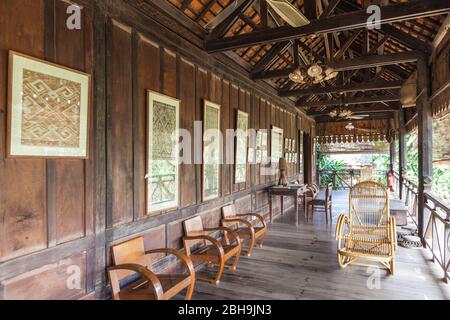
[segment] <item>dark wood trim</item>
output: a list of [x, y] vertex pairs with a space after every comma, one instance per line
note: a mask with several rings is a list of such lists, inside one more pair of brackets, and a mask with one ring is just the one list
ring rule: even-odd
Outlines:
[[406, 173], [406, 133], [405, 120], [404, 111], [401, 107], [397, 114], [398, 119], [399, 131], [399, 168], [399, 183], [400, 187], [399, 194], [400, 199], [403, 199], [403, 188], [402, 188], [404, 180]]
[[410, 51], [412, 52], [391, 53], [393, 54], [382, 55], [364, 56], [352, 59], [337, 61], [332, 64], [332, 67], [338, 71], [351, 70], [366, 68], [377, 67], [388, 65], [398, 64], [411, 62], [415, 62], [424, 54], [417, 51]]
[[300, 89], [287, 91], [280, 91], [279, 94], [281, 97], [298, 96], [296, 97], [315, 95], [320, 95], [338, 93], [342, 93], [363, 91], [380, 90], [399, 89], [403, 85], [403, 81], [375, 81], [377, 82], [372, 82], [356, 83], [348, 85], [342, 86], [328, 87], [330, 86], [322, 87], [317, 87], [304, 89]]
[[269, 67], [279, 58], [280, 54], [284, 53], [290, 45], [290, 41], [285, 41], [287, 42], [281, 42], [274, 45], [263, 57], [263, 58], [256, 63], [251, 72], [251, 74], [253, 74], [266, 68]]
[[344, 98], [332, 100], [328, 100], [316, 101], [306, 102], [298, 105], [298, 107], [311, 108], [316, 107], [337, 106], [342, 105], [363, 104], [367, 104], [383, 102], [391, 102], [400, 100], [400, 96], [398, 95], [392, 95], [374, 96], [370, 97], [348, 98]]
[[297, 66], [292, 66], [284, 69], [274, 70], [262, 71], [255, 73], [251, 75], [251, 79], [255, 80], [262, 79], [273, 79], [286, 77], [292, 72], [297, 69]]
[[[374, 113], [372, 114], [368, 117], [363, 120], [375, 120], [388, 119], [392, 119], [393, 117], [393, 113], [385, 113], [379, 112], [381, 113]], [[349, 120], [347, 119], [345, 119], [331, 120], [330, 117], [326, 116], [320, 116], [315, 118], [316, 122], [317, 123], [321, 123], [340, 122], [349, 122]]]
[[[350, 110], [354, 113], [352, 114], [371, 113], [386, 112], [390, 112], [397, 111], [399, 107], [387, 107], [384, 105], [378, 105], [380, 106], [374, 105], [376, 106], [368, 106], [370, 107], [359, 106], [345, 108]], [[330, 110], [328, 110], [317, 112], [313, 110], [307, 112], [307, 114], [313, 116], [319, 116], [328, 115], [328, 114]], [[330, 117], [330, 119], [334, 119], [332, 118]]]
[[[311, 21], [311, 24], [296, 28], [284, 26], [262, 31], [254, 31], [250, 33], [228, 37], [225, 39], [217, 39], [207, 40], [205, 44], [205, 49], [210, 53], [231, 50], [266, 43], [270, 43], [289, 40], [313, 34], [329, 33], [367, 27], [368, 14], [365, 9], [356, 11]], [[427, 1], [418, 0], [405, 3], [397, 3], [384, 6], [381, 7], [381, 16], [380, 25], [401, 21], [420, 18], [448, 13], [450, 10], [450, 3], [446, 0], [429, 0]]]
[[253, 4], [254, 0], [244, 0], [239, 4], [238, 4], [232, 12], [220, 23], [213, 29], [211, 30], [209, 35], [208, 38], [213, 39], [215, 39], [223, 37], [226, 33], [238, 19], [241, 12], [246, 12], [244, 11]]
[[[53, 247], [57, 245], [56, 228], [55, 194], [56, 168], [56, 161], [52, 159], [45, 160], [46, 170], [46, 192], [47, 214], [47, 239], [48, 247]], [[52, 62], [55, 62], [56, 55], [55, 44], [55, 4], [54, 0], [45, 0], [44, 5], [44, 30], [45, 37], [44, 41], [45, 53], [45, 59]]]
[[431, 104], [429, 99], [431, 83], [430, 82], [430, 71], [427, 63], [427, 59], [423, 58], [418, 60], [417, 67], [417, 96], [416, 105], [418, 117], [418, 202], [418, 230], [419, 236], [423, 239], [424, 235], [425, 211], [426, 204], [425, 201], [424, 193], [431, 191], [433, 176], [433, 142], [432, 138], [433, 134], [433, 122]]
[[325, 9], [320, 17], [326, 17], [330, 16], [333, 11], [341, 1], [342, 0], [332, 0]]

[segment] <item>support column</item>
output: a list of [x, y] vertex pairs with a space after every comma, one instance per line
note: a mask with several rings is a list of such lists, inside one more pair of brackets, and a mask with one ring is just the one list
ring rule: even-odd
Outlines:
[[432, 169], [432, 135], [433, 131], [432, 124], [432, 117], [431, 106], [429, 98], [430, 86], [430, 75], [426, 57], [421, 57], [417, 63], [417, 70], [418, 74], [417, 79], [417, 97], [416, 106], [418, 114], [418, 172], [419, 177], [418, 194], [418, 228], [419, 236], [423, 239], [424, 231], [424, 216], [425, 202], [424, 193], [431, 190], [433, 174]]
[[406, 133], [405, 123], [404, 110], [401, 108], [398, 112], [399, 134], [399, 190], [399, 196], [403, 201], [403, 190], [404, 178], [406, 174], [406, 141], [405, 137]]

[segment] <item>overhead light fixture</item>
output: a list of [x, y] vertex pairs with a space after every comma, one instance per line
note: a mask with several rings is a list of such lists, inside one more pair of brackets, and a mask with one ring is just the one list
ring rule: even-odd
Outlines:
[[325, 71], [325, 80], [330, 80], [334, 78], [338, 75], [338, 72], [333, 69], [334, 68], [328, 67]]
[[322, 74], [322, 67], [315, 63], [309, 67], [307, 72], [310, 77], [314, 77], [315, 78]]
[[296, 70], [290, 73], [289, 75], [289, 79], [294, 82], [297, 83], [302, 83], [304, 80], [304, 78], [302, 74], [300, 69], [296, 69]]
[[350, 122], [345, 126], [346, 129], [350, 131], [354, 129], [355, 129], [354, 125]]

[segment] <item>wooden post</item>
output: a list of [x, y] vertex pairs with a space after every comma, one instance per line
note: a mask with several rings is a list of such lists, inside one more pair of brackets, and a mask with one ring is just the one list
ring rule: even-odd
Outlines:
[[405, 122], [404, 111], [405, 110], [401, 109], [398, 111], [399, 133], [399, 188], [399, 195], [400, 199], [403, 199], [403, 191], [404, 177], [406, 174], [406, 142], [405, 137], [406, 133]]
[[429, 93], [430, 75], [426, 57], [421, 57], [417, 63], [417, 97], [416, 106], [418, 114], [418, 177], [419, 181], [418, 190], [418, 229], [419, 235], [423, 240], [424, 232], [424, 220], [425, 202], [424, 193], [432, 189], [431, 188], [433, 175], [432, 168], [432, 135], [433, 131], [432, 124], [432, 118], [431, 107], [429, 99]]

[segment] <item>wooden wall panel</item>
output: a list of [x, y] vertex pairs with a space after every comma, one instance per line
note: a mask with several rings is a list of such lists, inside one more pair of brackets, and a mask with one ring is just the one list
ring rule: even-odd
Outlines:
[[[54, 199], [55, 203], [54, 207], [56, 218], [55, 228], [56, 236], [56, 242], [61, 243], [84, 236], [85, 232], [85, 209], [92, 210], [92, 208], [85, 207], [86, 201], [85, 197], [86, 193], [85, 186], [92, 181], [87, 181], [85, 174], [85, 160], [54, 160], [54, 188], [55, 194]], [[66, 11], [69, 4], [61, 1], [55, 1], [55, 22], [54, 61], [59, 64], [78, 70], [90, 73], [92, 72], [91, 55], [93, 37], [92, 28], [88, 27], [93, 21], [82, 15], [83, 27], [79, 30], [69, 30], [66, 26], [67, 15]], [[83, 15], [87, 10], [82, 10]]]
[[44, 30], [43, 1], [5, 0], [0, 3], [0, 54], [0, 128], [0, 153], [1, 157], [0, 168], [0, 180], [5, 187], [0, 193], [0, 261], [5, 260], [31, 252], [46, 248], [47, 244], [46, 195], [46, 169], [44, 160], [27, 160], [5, 159], [6, 112], [7, 98], [8, 50], [13, 50], [39, 58], [44, 58]]
[[231, 191], [232, 174], [233, 166], [227, 163], [227, 157], [230, 151], [227, 147], [227, 140], [226, 129], [230, 127], [230, 118], [231, 114], [230, 109], [230, 85], [229, 81], [223, 81], [222, 99], [221, 118], [221, 125], [223, 137], [223, 144], [224, 142], [223, 151], [223, 156], [222, 154], [223, 164], [221, 169], [222, 175], [222, 196], [229, 195]]
[[[239, 87], [233, 84], [232, 86], [231, 84], [230, 103], [230, 128], [236, 130], [237, 111], [239, 104]], [[239, 191], [239, 184], [235, 184], [235, 166], [233, 165], [231, 176], [232, 178], [232, 192], [236, 192]], [[233, 164], [235, 160], [235, 149], [234, 144], [230, 146], [230, 152], [233, 156]], [[233, 140], [236, 141], [236, 139]]]
[[142, 217], [146, 215], [147, 211], [147, 202], [146, 197], [147, 183], [145, 177], [147, 170], [147, 125], [148, 119], [147, 90], [160, 91], [161, 84], [160, 77], [161, 72], [160, 59], [160, 49], [159, 45], [149, 40], [142, 36], [138, 36], [137, 45], [137, 64], [136, 69], [138, 82], [137, 89], [137, 110], [134, 118], [133, 125], [134, 133], [133, 137], [134, 149], [134, 212], [136, 217]]
[[[191, 63], [181, 58], [180, 63], [180, 92], [181, 108], [180, 127], [188, 131], [191, 136], [191, 148], [190, 152], [191, 156], [191, 161], [193, 160], [194, 152], [194, 145], [192, 140], [194, 133], [195, 109], [196, 104], [195, 95], [195, 66]], [[193, 187], [196, 183], [195, 165], [191, 163], [192, 164], [181, 164], [180, 169], [181, 202], [181, 207], [186, 207], [196, 203], [196, 189]]]
[[[202, 121], [203, 119], [204, 101], [205, 99], [209, 100], [209, 84], [208, 73], [205, 69], [198, 68], [196, 78], [197, 76], [196, 84], [197, 82], [196, 97], [196, 106], [195, 117], [196, 121]], [[202, 201], [202, 164], [196, 164], [197, 182], [196, 186], [197, 192], [197, 203]], [[202, 140], [203, 128], [202, 131], [197, 133], [201, 137], [193, 137], [198, 139], [193, 143], [199, 148], [199, 152], [195, 152], [199, 158], [196, 163], [201, 163], [202, 155], [203, 145]]]
[[110, 58], [109, 64], [110, 74], [108, 77], [109, 83], [109, 93], [108, 118], [109, 122], [108, 131], [108, 155], [109, 203], [111, 219], [108, 224], [116, 225], [133, 220], [133, 169], [132, 118], [132, 74], [131, 61], [132, 57], [131, 42], [131, 29], [112, 20], [110, 24], [110, 41], [108, 46]]
[[7, 280], [0, 283], [0, 291], [3, 286], [4, 299], [11, 300], [15, 299], [22, 300], [42, 300], [46, 299], [55, 300], [77, 299], [82, 297], [86, 292], [86, 275], [87, 265], [86, 254], [82, 253], [77, 255], [65, 258], [55, 263], [51, 263], [25, 273], [13, 278]]

